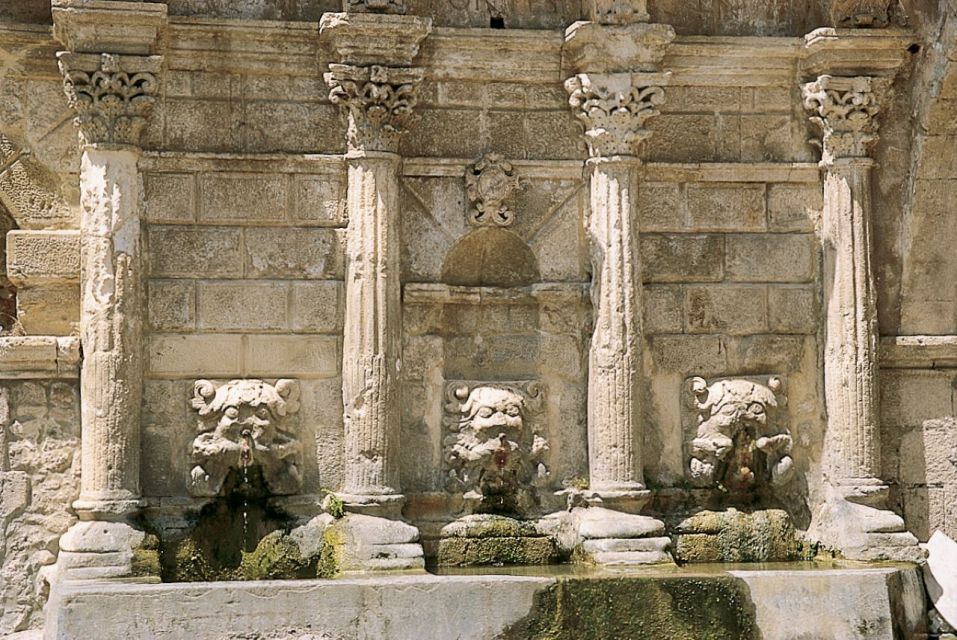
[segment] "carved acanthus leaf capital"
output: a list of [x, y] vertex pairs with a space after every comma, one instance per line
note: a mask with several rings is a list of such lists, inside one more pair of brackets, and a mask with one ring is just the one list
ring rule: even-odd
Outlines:
[[644, 73], [598, 74], [582, 73], [565, 80], [565, 87], [569, 94], [569, 103], [578, 119], [584, 124], [586, 140], [591, 157], [603, 157], [621, 155], [638, 155], [641, 143], [652, 134], [644, 125], [650, 118], [659, 115], [658, 107], [665, 102], [664, 87], [670, 79], [670, 73]]
[[802, 86], [805, 107], [812, 112], [811, 120], [822, 129], [822, 160], [826, 163], [838, 158], [856, 158], [867, 157], [870, 148], [879, 138], [878, 134], [879, 124], [876, 118], [880, 110], [881, 99], [889, 88], [889, 80], [867, 76], [845, 77], [822, 75], [816, 80]]
[[356, 150], [397, 152], [399, 137], [413, 121], [413, 110], [417, 103], [417, 88], [424, 75], [422, 68], [409, 67], [359, 66], [337, 64], [330, 64], [330, 72], [325, 74], [325, 81], [330, 87], [330, 101], [347, 110], [349, 115], [348, 141], [350, 149]]
[[82, 144], [107, 144], [139, 146], [141, 134], [152, 111], [159, 89], [158, 71], [162, 60], [157, 56], [121, 56], [105, 53], [100, 56], [63, 52], [58, 55], [60, 69], [64, 77], [64, 89], [71, 107], [77, 113], [73, 123], [79, 128]]

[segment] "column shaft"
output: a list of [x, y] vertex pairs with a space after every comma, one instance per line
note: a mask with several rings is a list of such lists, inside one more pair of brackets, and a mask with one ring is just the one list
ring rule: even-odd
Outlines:
[[641, 330], [641, 290], [636, 221], [633, 204], [636, 196], [636, 159], [625, 158], [589, 160], [590, 196], [591, 207], [588, 227], [591, 243], [593, 271], [592, 297], [594, 312], [594, 328], [589, 356], [588, 425], [590, 488], [599, 491], [633, 491], [642, 489], [641, 438], [638, 428], [639, 412], [637, 381], [639, 369]]
[[142, 339], [141, 312], [143, 301], [137, 178], [138, 151], [130, 149], [100, 149], [89, 147], [83, 151], [81, 163], [81, 312], [80, 329], [84, 355], [80, 375], [82, 406], [82, 459], [81, 492], [78, 508], [122, 510], [125, 502], [136, 502], [139, 497], [140, 448], [139, 423], [142, 386]]
[[347, 254], [345, 321], [343, 349], [343, 394], [345, 429], [345, 494], [373, 496], [399, 493], [397, 449], [399, 429], [398, 374], [401, 338], [398, 226], [398, 156], [390, 153], [374, 153], [349, 159], [348, 178], [348, 203], [349, 221]]
[[878, 336], [875, 287], [871, 263], [870, 230], [870, 173], [873, 162], [865, 158], [834, 161], [827, 166], [824, 184], [824, 221], [826, 324], [824, 359], [826, 402], [828, 413], [828, 474], [837, 484], [873, 483], [880, 474], [880, 439], [877, 408]]

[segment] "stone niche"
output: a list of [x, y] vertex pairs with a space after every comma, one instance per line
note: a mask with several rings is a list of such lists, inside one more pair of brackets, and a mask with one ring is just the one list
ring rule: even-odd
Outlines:
[[230, 472], [255, 468], [261, 471], [265, 487], [271, 495], [292, 495], [300, 492], [302, 485], [302, 446], [297, 438], [294, 417], [299, 408], [299, 386], [295, 380], [281, 379], [273, 385], [257, 379], [244, 379], [218, 384], [208, 380], [196, 380], [191, 404], [198, 414], [197, 435], [192, 444], [191, 458], [194, 465], [190, 473], [189, 491], [195, 497], [213, 497], [219, 495]]

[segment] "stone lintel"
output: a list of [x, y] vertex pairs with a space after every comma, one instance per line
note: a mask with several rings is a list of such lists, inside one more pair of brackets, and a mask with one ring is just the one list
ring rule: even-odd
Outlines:
[[69, 50], [82, 53], [109, 53], [142, 55], [159, 53], [167, 22], [167, 8], [166, 3], [126, 2], [99, 0], [53, 0], [54, 36]]
[[668, 46], [675, 39], [675, 31], [670, 25], [640, 23], [625, 25], [603, 25], [592, 22], [576, 22], [566, 29], [563, 50], [563, 65], [570, 73], [591, 72], [656, 71], [660, 66]]
[[804, 47], [799, 64], [799, 69], [803, 77], [808, 78], [822, 74], [845, 75], [893, 76], [911, 58], [908, 48], [918, 41], [915, 32], [899, 29], [846, 29], [820, 28], [806, 35]]
[[336, 62], [352, 65], [367, 65], [408, 66], [418, 53], [421, 42], [432, 30], [432, 19], [416, 16], [362, 13], [326, 13], [321, 17], [319, 30], [320, 45], [332, 52], [332, 57]]

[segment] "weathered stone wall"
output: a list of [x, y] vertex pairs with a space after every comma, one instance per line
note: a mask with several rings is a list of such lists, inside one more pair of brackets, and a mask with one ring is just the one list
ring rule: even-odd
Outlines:
[[56, 558], [59, 538], [76, 519], [70, 507], [79, 492], [79, 405], [78, 388], [74, 381], [4, 381], [0, 385], [0, 535], [0, 635], [37, 627], [43, 622], [39, 611], [45, 599], [45, 587], [40, 576], [40, 568], [53, 564]]

